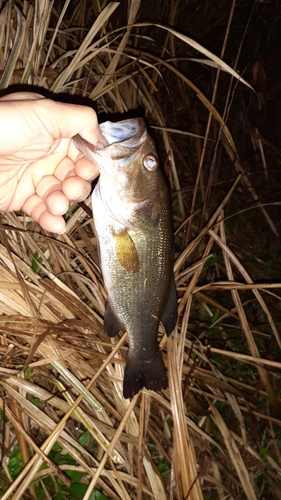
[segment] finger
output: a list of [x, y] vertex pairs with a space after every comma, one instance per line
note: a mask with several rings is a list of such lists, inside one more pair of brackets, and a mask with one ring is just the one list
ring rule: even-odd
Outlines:
[[75, 166], [74, 167], [74, 162], [69, 159], [71, 158], [66, 157], [61, 161], [55, 169], [54, 174], [54, 176], [62, 182], [63, 182], [65, 178], [76, 175]]
[[27, 199], [25, 203], [22, 208], [23, 211], [32, 217], [35, 221], [39, 223], [42, 228], [48, 231], [55, 233], [62, 234], [65, 230], [65, 222], [63, 217], [59, 215], [53, 215], [48, 211], [44, 202], [39, 196], [35, 194]]
[[68, 178], [63, 181], [62, 186], [62, 190], [65, 195], [68, 199], [68, 200], [77, 201], [81, 201], [85, 199], [90, 193], [91, 189], [91, 187], [90, 183], [79, 177], [74, 176]]
[[99, 170], [96, 164], [91, 162], [83, 156], [83, 157], [79, 158], [76, 163], [75, 166], [75, 171], [78, 176], [84, 179], [89, 181], [93, 180], [98, 177], [99, 173]]
[[66, 213], [70, 201], [82, 201], [88, 196], [91, 190], [91, 186], [89, 182], [74, 175], [65, 179], [62, 183], [54, 176], [46, 176], [40, 181], [36, 189], [36, 193], [44, 202], [47, 208], [52, 215], [62, 215]]
[[[62, 181], [67, 178], [73, 176], [77, 176], [89, 181], [95, 179], [99, 174], [98, 166], [87, 159], [73, 146], [75, 148], [75, 152], [71, 151], [73, 161], [68, 157], [64, 158], [55, 169], [54, 174], [55, 177]], [[77, 157], [82, 156], [74, 163]]]
[[51, 215], [63, 215], [67, 212], [69, 205], [69, 199], [60, 191], [55, 191], [46, 197], [45, 202], [46, 206]]
[[59, 234], [63, 234], [65, 231], [66, 226], [64, 218], [61, 216], [57, 216], [51, 215], [47, 210], [43, 212], [39, 218], [38, 222], [42, 228], [50, 232]]
[[62, 183], [54, 176], [45, 176], [39, 183], [36, 189], [36, 193], [44, 202], [49, 212], [53, 215], [63, 215], [67, 211], [70, 201], [82, 201], [90, 194], [91, 186], [87, 181], [76, 176], [71, 176], [65, 179]]
[[66, 138], [71, 138], [79, 132], [81, 136], [94, 144], [101, 140], [102, 135], [98, 125], [97, 115], [93, 109], [89, 107], [76, 104], [58, 102], [47, 99], [38, 99], [38, 106], [40, 106], [40, 118], [55, 139]]
[[61, 191], [61, 187], [62, 185], [61, 181], [54, 176], [52, 175], [44, 175], [39, 182], [36, 187], [36, 194], [42, 199], [47, 198], [48, 195], [55, 191]]
[[30, 162], [29, 166], [24, 170], [22, 176], [25, 183], [27, 177], [32, 181], [33, 189], [38, 187], [42, 180], [45, 179], [43, 187], [47, 185], [48, 188], [48, 181], [52, 184], [55, 182], [59, 183], [63, 179], [61, 179], [56, 175], [56, 171], [59, 165], [62, 163], [62, 173], [65, 167], [67, 173], [71, 168], [74, 168], [73, 162], [69, 159], [65, 158], [66, 153], [60, 152], [54, 152], [49, 156], [45, 156], [33, 162], [34, 163]]
[[0, 101], [1, 100], [9, 101], [14, 100], [12, 101], [19, 100], [31, 100], [42, 99], [45, 97], [40, 94], [33, 92], [14, 92], [1, 97]]
[[44, 202], [38, 195], [34, 194], [28, 198], [22, 207], [22, 210], [29, 215], [37, 222], [42, 214], [46, 209], [46, 206]]
[[[34, 92], [15, 92], [6, 95], [1, 98], [2, 101], [26, 101], [30, 100], [34, 101], [38, 101], [38, 108], [50, 121], [50, 125], [55, 125], [58, 133], [56, 136], [57, 139], [64, 138], [70, 138], [79, 133], [86, 139], [90, 141], [92, 138], [95, 145], [102, 134], [99, 129], [96, 112], [91, 107], [76, 104], [54, 101]], [[48, 122], [43, 121], [48, 129]]]

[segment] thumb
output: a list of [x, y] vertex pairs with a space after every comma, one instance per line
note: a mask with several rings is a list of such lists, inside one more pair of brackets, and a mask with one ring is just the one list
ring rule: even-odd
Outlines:
[[100, 140], [102, 136], [98, 123], [96, 112], [91, 108], [92, 107], [69, 103], [63, 103], [46, 99], [36, 101], [40, 107], [45, 108], [41, 110], [48, 114], [48, 121], [45, 122], [47, 128], [52, 127], [49, 131], [55, 139], [64, 138], [72, 138], [74, 135], [79, 134], [85, 139], [93, 144], [97, 144]]
[[96, 114], [94, 110], [88, 106], [69, 103], [64, 103], [52, 100], [33, 92], [15, 92], [3, 96], [0, 101], [26, 101], [26, 104], [31, 104], [32, 109], [36, 112], [48, 131], [54, 139], [66, 138], [70, 138], [79, 133], [85, 139], [94, 144], [95, 144], [103, 138], [99, 128]]

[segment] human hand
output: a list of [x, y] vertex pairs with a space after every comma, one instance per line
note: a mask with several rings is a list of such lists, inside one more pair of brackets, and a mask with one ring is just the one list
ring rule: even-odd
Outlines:
[[81, 154], [76, 148], [71, 138], [78, 133], [93, 144], [103, 140], [97, 121], [96, 113], [90, 107], [53, 101], [35, 93], [20, 92], [8, 95], [0, 99], [0, 211], [7, 212], [22, 210], [28, 214], [46, 230], [57, 233], [62, 233], [65, 229], [65, 222], [62, 216], [68, 209], [70, 201], [82, 201], [89, 195], [91, 187], [89, 182], [99, 175], [98, 168]]

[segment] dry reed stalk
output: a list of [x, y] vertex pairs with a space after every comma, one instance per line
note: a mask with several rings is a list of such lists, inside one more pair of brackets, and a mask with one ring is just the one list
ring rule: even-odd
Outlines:
[[[127, 11], [116, 1], [103, 7], [99, 2], [62, 2], [59, 11], [55, 3], [35, 1], [3, 6], [0, 16], [0, 85], [2, 89], [13, 84], [33, 84], [57, 93], [66, 92], [96, 100], [99, 112], [118, 113], [142, 106], [149, 124], [153, 125], [171, 187], [174, 213], [176, 249], [175, 271], [179, 301], [179, 321], [172, 338], [161, 337], [161, 346], [169, 378], [169, 389], [158, 394], [144, 390], [130, 401], [123, 400], [122, 385], [126, 353], [126, 336], [112, 341], [103, 334], [103, 318], [106, 296], [98, 262], [92, 222], [81, 207], [73, 205], [66, 216], [67, 232], [59, 237], [45, 233], [28, 217], [21, 213], [3, 215], [0, 230], [0, 377], [3, 433], [2, 456], [3, 500], [37, 496], [38, 488], [49, 499], [50, 477], [54, 496], [60, 488], [57, 476], [66, 485], [71, 484], [72, 473], [80, 471], [85, 499], [102, 492], [105, 499], [215, 499], [278, 497], [280, 489], [280, 377], [279, 336], [280, 280], [256, 279], [246, 268], [242, 244], [234, 250], [232, 241], [235, 224], [251, 210], [259, 210], [274, 236], [280, 235], [271, 204], [262, 203], [249, 160], [241, 160], [230, 119], [231, 103], [237, 93], [241, 103], [244, 87], [252, 88], [236, 69], [252, 19], [252, 13], [248, 17], [233, 68], [221, 59], [231, 45], [231, 28], [237, 21], [243, 2], [233, 0], [231, 13], [228, 2], [205, 2], [203, 10], [189, 12], [188, 19], [197, 19], [196, 39], [203, 39], [209, 29], [208, 15], [218, 31], [223, 25], [221, 57], [176, 28], [181, 24], [182, 2], [163, 2], [163, 17], [153, 23], [141, 21], [152, 17], [143, 2], [129, 2]], [[280, 162], [280, 151], [258, 128], [246, 123], [244, 136], [259, 157], [265, 177], [270, 180], [269, 158], [271, 154]], [[13, 478], [10, 461], [18, 444], [24, 466]], [[236, 200], [245, 187], [254, 203], [241, 208]], [[229, 74], [224, 109], [220, 104], [221, 84]], [[211, 93], [194, 71], [207, 70]], [[216, 173], [205, 173], [210, 158]], [[56, 446], [60, 446], [59, 464], [53, 452]], [[65, 456], [71, 456], [74, 463], [65, 463]], [[222, 192], [210, 197], [220, 186]], [[224, 168], [231, 167], [226, 179]], [[191, 130], [185, 125], [188, 116]]]

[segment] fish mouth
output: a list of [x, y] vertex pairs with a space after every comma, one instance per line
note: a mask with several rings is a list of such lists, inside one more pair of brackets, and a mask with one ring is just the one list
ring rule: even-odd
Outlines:
[[145, 124], [143, 118], [133, 118], [135, 119], [125, 120], [115, 123], [108, 121], [100, 124], [101, 136], [101, 140], [95, 145], [90, 143], [78, 134], [73, 137], [74, 143], [77, 149], [83, 153], [89, 160], [97, 163], [100, 171], [106, 174], [106, 170], [111, 171], [110, 163], [115, 161], [120, 162], [120, 167], [124, 168], [129, 163], [134, 159], [144, 143], [147, 137]]
[[138, 157], [147, 138], [145, 123], [142, 118], [133, 118], [135, 119], [126, 120], [115, 123], [108, 121], [100, 124], [101, 133], [108, 145], [104, 146], [102, 143], [98, 143], [95, 153], [100, 172], [105, 176], [112, 176], [113, 172], [122, 171], [126, 168]]
[[141, 146], [139, 142], [145, 130], [145, 125], [143, 119], [139, 118], [134, 118], [136, 119], [124, 120], [117, 123], [112, 123], [109, 120], [99, 125], [103, 135], [109, 144], [109, 146], [115, 143], [122, 143], [121, 145], [132, 149]]

